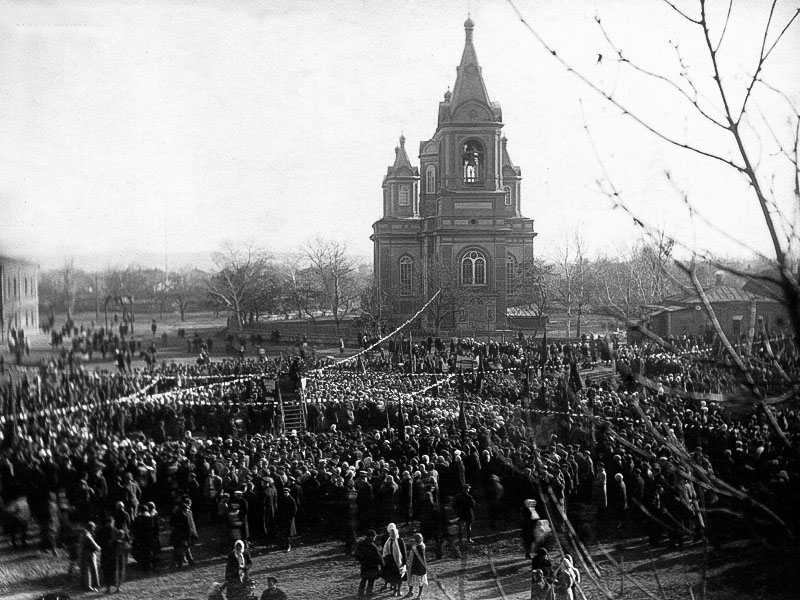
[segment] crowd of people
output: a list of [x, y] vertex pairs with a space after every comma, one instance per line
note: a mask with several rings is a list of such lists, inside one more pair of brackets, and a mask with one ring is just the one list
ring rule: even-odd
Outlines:
[[[521, 532], [520, 555], [532, 561], [532, 592], [570, 599], [581, 575], [566, 551], [555, 562], [548, 558], [548, 526], [557, 531], [568, 523], [589, 538], [612, 536], [628, 523], [646, 528], [649, 543], [677, 548], [695, 540], [720, 541], [733, 512], [757, 524], [776, 520], [793, 530], [797, 527], [800, 415], [790, 408], [751, 410], [735, 416], [720, 403], [689, 399], [629, 382], [621, 388], [585, 369], [576, 380], [575, 366], [615, 360], [652, 378], [680, 374], [683, 382], [703, 382], [692, 370], [707, 368], [695, 353], [595, 341], [588, 347], [529, 343], [524, 338], [508, 342], [422, 340], [368, 352], [339, 366], [298, 356], [280, 361], [242, 358], [95, 372], [66, 361], [54, 360], [0, 388], [0, 497], [3, 519], [12, 544], [24, 542], [27, 529], [36, 523], [42, 552], [67, 551], [85, 589], [120, 588], [130, 558], [146, 573], [194, 564], [193, 546], [205, 535], [227, 559], [224, 582], [212, 589], [221, 598], [247, 598], [253, 592], [248, 572], [250, 547], [263, 546], [290, 552], [299, 534], [308, 542], [337, 538], [361, 565], [359, 596], [370, 595], [378, 577], [398, 596], [404, 583], [421, 597], [426, 586], [428, 557], [460, 556], [465, 544], [474, 543], [473, 523], [477, 513], [495, 524], [513, 522]], [[267, 380], [291, 389], [302, 389], [308, 425], [305, 431], [284, 431], [281, 402], [271, 395]], [[402, 538], [414, 533], [410, 549]], [[464, 373], [467, 358], [474, 366]]]

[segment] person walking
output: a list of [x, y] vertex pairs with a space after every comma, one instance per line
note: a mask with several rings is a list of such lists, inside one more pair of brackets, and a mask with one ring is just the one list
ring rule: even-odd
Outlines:
[[279, 500], [276, 516], [276, 522], [279, 533], [285, 544], [285, 552], [291, 552], [291, 538], [297, 535], [295, 523], [295, 517], [297, 513], [297, 505], [291, 495], [288, 487], [284, 487], [282, 496]]
[[424, 540], [421, 533], [414, 533], [414, 541], [408, 559], [408, 580], [409, 590], [404, 598], [410, 598], [413, 594], [414, 587], [420, 587], [416, 598], [421, 598], [425, 588], [428, 584], [427, 571], [427, 561]]
[[198, 538], [197, 532], [191, 509], [191, 503], [188, 499], [182, 502], [180, 506], [172, 516], [170, 520], [170, 524], [172, 528], [171, 535], [171, 541], [173, 548], [172, 567], [179, 570], [183, 565], [185, 559], [190, 566], [194, 565], [194, 559], [191, 551], [191, 547]]
[[363, 598], [372, 595], [375, 580], [380, 576], [380, 572], [384, 564], [380, 549], [375, 545], [376, 533], [374, 530], [369, 530], [361, 541], [356, 546], [354, 554], [355, 558], [360, 564], [360, 576], [361, 578], [358, 590], [358, 598]]
[[471, 487], [468, 483], [462, 487], [462, 491], [454, 498], [453, 505], [459, 524], [459, 544], [462, 543], [464, 533], [466, 533], [467, 543], [473, 544], [472, 533], [472, 524], [474, 520], [475, 499], [470, 493]]

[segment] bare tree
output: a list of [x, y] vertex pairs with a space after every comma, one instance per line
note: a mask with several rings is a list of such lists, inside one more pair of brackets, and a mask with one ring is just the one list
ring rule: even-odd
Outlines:
[[224, 245], [222, 250], [213, 254], [212, 258], [219, 271], [210, 280], [207, 285], [209, 295], [232, 313], [240, 325], [245, 322], [248, 310], [252, 305], [254, 296], [258, 293], [267, 259], [263, 252], [255, 248], [251, 245], [241, 249], [234, 247], [229, 243]]
[[66, 313], [68, 320], [74, 310], [77, 291], [78, 279], [78, 273], [74, 263], [74, 258], [70, 257], [63, 264], [59, 272], [58, 295], [61, 305]]
[[[546, 315], [552, 302], [555, 288], [555, 266], [551, 263], [547, 263], [539, 259], [530, 259], [522, 262], [518, 265], [515, 281], [514, 293], [509, 304], [516, 307], [531, 309], [541, 316]], [[538, 334], [538, 327], [531, 332], [534, 337]]]
[[196, 303], [200, 294], [201, 290], [199, 285], [189, 277], [185, 275], [173, 275], [170, 286], [168, 288], [167, 293], [172, 297], [174, 306], [179, 312], [181, 322], [185, 321], [185, 315], [190, 306]]
[[[710, 15], [707, 0], [697, 0], [690, 9], [669, 0], [663, 0], [663, 11], [674, 14], [695, 37], [697, 54], [687, 58], [680, 44], [671, 42], [676, 56], [677, 77], [657, 72], [636, 62], [612, 38], [599, 15], [595, 20], [609, 48], [597, 52], [600, 57], [610, 49], [619, 67], [642, 79], [647, 86], [659, 86], [663, 93], [663, 100], [693, 123], [706, 127], [707, 138], [720, 142], [713, 146], [706, 146], [688, 139], [685, 134], [671, 131], [656, 117], [650, 117], [628, 104], [630, 96], [615, 86], [606, 87], [565, 59], [558, 49], [549, 44], [509, 0], [521, 20], [550, 56], [601, 98], [665, 144], [685, 151], [697, 157], [698, 172], [689, 175], [704, 178], [703, 161], [725, 165], [737, 179], [743, 181], [763, 219], [762, 224], [771, 242], [770, 256], [746, 246], [734, 235], [719, 228], [714, 215], [705, 215], [694, 206], [686, 193], [681, 194], [683, 204], [693, 219], [771, 262], [772, 274], [735, 273], [779, 287], [793, 326], [796, 338], [800, 339], [800, 284], [795, 272], [796, 257], [791, 256], [800, 246], [794, 209], [800, 202], [800, 165], [797, 158], [800, 145], [800, 111], [787, 92], [771, 84], [768, 79], [768, 64], [775, 50], [800, 15], [800, 7], [786, 11], [773, 0], [765, 11], [763, 29], [753, 22], [752, 13], [737, 15], [732, 2], [719, 14]], [[749, 71], [742, 72], [742, 60], [729, 60], [725, 53], [735, 45], [731, 40], [723, 46], [731, 18], [748, 19], [747, 26], [757, 37], [758, 50]], [[587, 124], [586, 129], [604, 172], [604, 186], [615, 207], [625, 211], [650, 235], [657, 231], [614, 184], [593, 141]], [[676, 237], [671, 241], [698, 259], [708, 260], [726, 269], [709, 248], [699, 248]], [[761, 111], [758, 106], [763, 101], [775, 109], [776, 101], [783, 102], [784, 109]], [[780, 194], [792, 188], [795, 196], [790, 200]], [[789, 185], [780, 185], [778, 179], [790, 175]], [[778, 157], [783, 163], [760, 159], [771, 155]], [[654, 11], [654, 18], [666, 17]], [[707, 68], [709, 77], [698, 67]]]
[[360, 295], [360, 321], [362, 329], [376, 337], [380, 335], [385, 328], [387, 315], [391, 314], [390, 292], [381, 289], [374, 280], [368, 280], [364, 286]]
[[313, 282], [313, 289], [317, 291], [318, 297], [325, 309], [330, 311], [337, 328], [337, 332], [341, 333], [341, 324], [343, 320], [357, 305], [360, 292], [357, 282], [356, 272], [357, 262], [349, 253], [345, 244], [337, 241], [331, 241], [317, 238], [305, 244], [304, 251], [309, 263], [308, 273], [311, 277]]
[[428, 280], [427, 289], [434, 293], [439, 289], [440, 293], [432, 300], [426, 311], [429, 317], [433, 322], [435, 333], [437, 337], [441, 332], [442, 326], [447, 323], [455, 324], [462, 311], [468, 311], [472, 303], [477, 296], [471, 289], [460, 285], [458, 265], [450, 263], [446, 264], [439, 261], [432, 261], [428, 267], [426, 275]]
[[586, 283], [588, 262], [584, 254], [584, 245], [579, 232], [575, 231], [568, 235], [563, 246], [558, 249], [558, 257], [555, 263], [555, 295], [563, 307], [566, 313], [566, 337], [572, 337], [572, 322], [573, 310], [577, 311], [577, 337], [581, 335], [583, 312], [588, 300], [587, 287]]

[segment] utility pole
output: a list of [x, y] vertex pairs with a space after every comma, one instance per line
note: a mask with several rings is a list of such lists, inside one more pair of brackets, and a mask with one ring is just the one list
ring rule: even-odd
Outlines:
[[99, 323], [99, 301], [98, 278], [98, 274], [99, 273], [95, 272], [94, 284], [95, 298], [95, 323]]

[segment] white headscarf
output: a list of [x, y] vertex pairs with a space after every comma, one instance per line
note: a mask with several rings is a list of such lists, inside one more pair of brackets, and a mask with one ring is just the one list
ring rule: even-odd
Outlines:
[[393, 556], [395, 563], [398, 567], [402, 566], [402, 556], [398, 542], [399, 534], [396, 526], [394, 523], [390, 523], [387, 527], [387, 532], [389, 533], [389, 537], [383, 547], [382, 555], [385, 557], [391, 554]]

